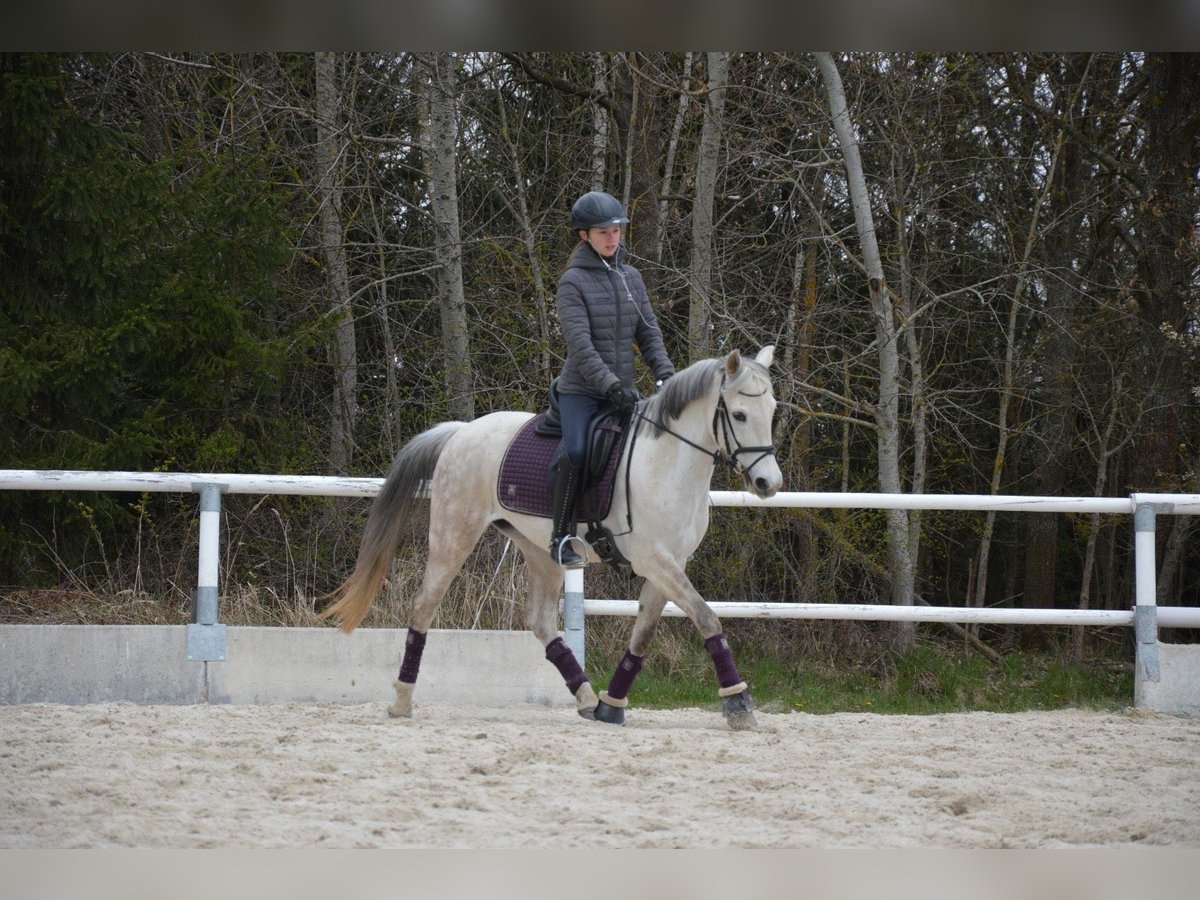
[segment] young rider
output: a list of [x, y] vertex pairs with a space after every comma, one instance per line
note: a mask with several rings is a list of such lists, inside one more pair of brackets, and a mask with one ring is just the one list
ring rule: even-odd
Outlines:
[[549, 552], [564, 567], [583, 566], [583, 560], [573, 547], [575, 502], [581, 477], [588, 423], [604, 404], [610, 405], [627, 414], [641, 398], [634, 384], [634, 344], [660, 384], [676, 372], [668, 355], [640, 273], [627, 262], [628, 252], [622, 244], [622, 226], [630, 222], [619, 202], [607, 193], [592, 190], [579, 198], [571, 209], [571, 227], [580, 238], [557, 284], [557, 312], [567, 347], [567, 356], [559, 377], [558, 392], [565, 454], [555, 472], [553, 534]]

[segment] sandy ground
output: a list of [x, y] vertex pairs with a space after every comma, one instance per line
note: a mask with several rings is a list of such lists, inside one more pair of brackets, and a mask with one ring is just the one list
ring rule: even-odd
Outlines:
[[634, 847], [1108, 847], [1161, 845], [1200, 848], [1200, 720], [1141, 713], [1063, 712], [924, 716], [759, 714], [760, 730], [741, 734], [727, 730], [719, 713], [702, 710], [647, 711], [631, 708], [625, 729], [583, 721], [568, 709], [524, 706], [501, 709], [419, 706], [412, 721], [388, 720], [381, 704], [242, 706], [27, 705], [0, 707], [0, 848], [155, 847], [629, 848]]

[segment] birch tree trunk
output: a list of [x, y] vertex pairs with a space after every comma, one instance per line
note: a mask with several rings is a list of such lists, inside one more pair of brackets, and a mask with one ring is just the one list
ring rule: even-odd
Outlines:
[[[608, 127], [609, 121], [607, 111], [598, 99], [592, 103], [593, 123], [592, 185], [592, 190], [604, 190], [606, 169], [605, 163], [608, 143]], [[593, 89], [597, 98], [601, 97], [607, 93], [607, 52], [595, 52], [593, 56]]]
[[688, 331], [690, 361], [695, 362], [712, 356], [712, 293], [713, 217], [719, 152], [723, 127], [723, 114], [728, 75], [729, 54], [724, 52], [708, 52], [708, 96], [702, 128], [696, 168], [695, 193], [693, 202]]
[[341, 103], [336, 78], [336, 55], [331, 52], [318, 52], [315, 57], [317, 141], [315, 150], [318, 179], [319, 220], [322, 248], [325, 259], [331, 313], [334, 323], [334, 335], [331, 350], [334, 377], [331, 420], [330, 467], [337, 474], [348, 474], [353, 449], [356, 412], [357, 367], [355, 328], [351, 305], [341, 206]]
[[520, 225], [522, 239], [529, 262], [539, 329], [538, 335], [540, 347], [538, 358], [542, 383], [549, 384], [551, 376], [549, 309], [550, 302], [530, 215], [525, 173], [521, 163], [520, 152], [510, 132], [506, 107], [502, 93], [497, 87], [497, 104], [501, 125], [500, 137], [511, 163], [517, 198], [516, 214]]
[[659, 201], [659, 219], [656, 226], [654, 260], [661, 263], [666, 229], [668, 208], [674, 173], [675, 159], [680, 136], [687, 113], [689, 99], [688, 95], [694, 58], [692, 51], [685, 52], [683, 75], [679, 97], [679, 103], [668, 144]]
[[453, 419], [468, 421], [474, 417], [473, 396], [473, 377], [469, 346], [469, 334], [462, 268], [462, 255], [456, 170], [455, 80], [453, 54], [447, 51], [430, 54], [429, 121], [425, 153], [431, 207], [435, 228], [435, 255], [437, 261], [443, 349], [445, 356], [445, 383], [449, 413]]
[[[847, 106], [844, 88], [834, 60], [829, 53], [816, 53], [816, 57], [827, 92], [834, 126], [842, 151], [848, 186], [868, 280], [869, 295], [876, 322], [879, 368], [879, 397], [875, 415], [878, 431], [877, 446], [880, 490], [885, 493], [901, 493], [899, 413], [899, 354], [892, 302], [884, 276], [860, 153]], [[914, 601], [914, 569], [909, 540], [909, 523], [905, 510], [889, 510], [887, 538], [894, 605], [911, 606]], [[911, 646], [915, 633], [915, 623], [900, 623], [896, 633], [895, 648], [902, 653]]]

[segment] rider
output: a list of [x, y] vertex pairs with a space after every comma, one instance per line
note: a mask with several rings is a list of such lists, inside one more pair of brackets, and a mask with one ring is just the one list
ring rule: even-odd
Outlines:
[[561, 566], [580, 567], [584, 563], [567, 538], [574, 536], [574, 508], [584, 460], [588, 424], [605, 402], [626, 414], [632, 411], [641, 397], [634, 385], [634, 343], [659, 384], [675, 373], [639, 271], [627, 262], [628, 252], [621, 242], [622, 226], [630, 222], [618, 200], [606, 193], [592, 190], [579, 198], [571, 209], [571, 226], [580, 238], [557, 285], [557, 312], [567, 346], [567, 356], [558, 381], [559, 404], [565, 453], [555, 474], [553, 535], [549, 552]]

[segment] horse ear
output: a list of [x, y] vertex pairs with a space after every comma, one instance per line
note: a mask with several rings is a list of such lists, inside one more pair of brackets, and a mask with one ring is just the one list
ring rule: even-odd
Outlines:
[[768, 369], [773, 364], [775, 345], [767, 345], [760, 350], [756, 357], [756, 361]]
[[731, 379], [735, 377], [741, 369], [741, 365], [742, 361], [740, 351], [736, 349], [729, 353], [725, 360], [725, 367], [727, 378]]

